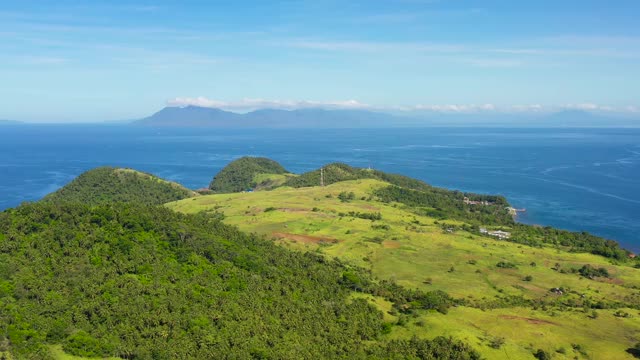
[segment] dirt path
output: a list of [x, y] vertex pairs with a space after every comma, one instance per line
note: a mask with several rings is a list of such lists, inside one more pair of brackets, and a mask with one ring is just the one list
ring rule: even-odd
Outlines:
[[529, 318], [517, 316], [509, 315], [501, 315], [498, 317], [502, 319], [513, 320], [522, 320], [532, 324], [541, 325], [554, 325], [558, 326], [558, 324], [550, 321], [538, 319]]

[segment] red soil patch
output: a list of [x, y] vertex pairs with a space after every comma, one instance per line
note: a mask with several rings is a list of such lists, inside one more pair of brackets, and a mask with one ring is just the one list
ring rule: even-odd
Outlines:
[[508, 315], [501, 315], [498, 317], [502, 319], [513, 320], [522, 320], [532, 324], [539, 325], [557, 325], [559, 324], [550, 321], [537, 319]]
[[277, 238], [293, 240], [297, 242], [306, 243], [316, 244], [327, 243], [338, 243], [340, 240], [329, 238], [321, 237], [305, 235], [294, 234], [278, 232], [274, 232], [272, 235]]
[[606, 283], [618, 285], [623, 285], [624, 283], [624, 281], [620, 279], [616, 278], [605, 278], [601, 280], [601, 281]]
[[401, 247], [401, 245], [399, 242], [395, 241], [384, 241], [383, 244], [382, 244], [384, 248], [391, 249], [396, 249]]

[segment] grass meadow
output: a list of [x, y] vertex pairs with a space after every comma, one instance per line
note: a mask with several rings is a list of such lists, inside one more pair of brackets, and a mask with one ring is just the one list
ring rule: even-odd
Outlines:
[[[201, 196], [167, 204], [169, 208], [186, 213], [223, 212], [226, 223], [235, 225], [245, 231], [261, 234], [285, 247], [303, 251], [318, 251], [369, 269], [379, 278], [393, 280], [405, 286], [425, 290], [443, 290], [455, 298], [466, 299], [470, 305], [453, 308], [446, 315], [426, 311], [408, 320], [390, 312], [391, 306], [383, 300], [362, 294], [378, 307], [393, 326], [388, 338], [404, 338], [414, 336], [434, 337], [439, 335], [452, 336], [469, 342], [488, 359], [531, 359], [534, 351], [542, 349], [553, 355], [553, 359], [633, 359], [625, 350], [640, 340], [640, 315], [637, 310], [623, 308], [624, 304], [640, 299], [640, 270], [628, 266], [612, 264], [607, 258], [589, 254], [572, 253], [549, 247], [536, 248], [460, 231], [447, 232], [445, 224], [462, 225], [456, 221], [439, 220], [419, 215], [399, 204], [378, 202], [371, 194], [373, 190], [389, 185], [377, 180], [356, 180], [337, 183], [325, 187], [279, 188], [275, 190]], [[558, 305], [560, 298], [621, 303], [620, 308], [591, 310]], [[575, 270], [586, 264], [607, 268], [612, 279], [590, 279], [580, 276]], [[495, 300], [509, 295], [539, 301], [543, 306], [491, 306]], [[380, 213], [382, 218], [374, 221], [349, 215], [349, 213]], [[354, 192], [354, 200], [343, 202], [337, 196], [343, 192]], [[512, 264], [514, 268], [502, 268], [495, 266], [500, 262]], [[563, 288], [563, 295], [550, 292], [551, 288]]]

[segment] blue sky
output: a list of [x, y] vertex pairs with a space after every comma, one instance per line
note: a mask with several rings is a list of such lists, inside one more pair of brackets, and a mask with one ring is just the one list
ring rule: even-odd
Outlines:
[[487, 112], [555, 111], [568, 108], [621, 113], [640, 112], [640, 2], [636, 0], [548, 0], [526, 1], [403, 0], [201, 1], [3, 1], [0, 7], [0, 118], [33, 121], [92, 121], [140, 118], [169, 105], [193, 104], [245, 111], [261, 107], [297, 108], [301, 107], [356, 108], [403, 111]]

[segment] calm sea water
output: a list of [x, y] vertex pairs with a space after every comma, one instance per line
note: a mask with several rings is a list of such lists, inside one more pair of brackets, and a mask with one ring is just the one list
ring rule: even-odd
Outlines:
[[481, 193], [503, 194], [514, 206], [527, 208], [527, 212], [519, 218], [521, 222], [548, 225], [571, 230], [582, 230], [619, 241], [629, 249], [640, 250], [640, 129], [479, 129], [457, 128], [336, 130], [227, 130], [144, 129], [112, 125], [30, 125], [0, 127], [0, 209], [16, 206], [22, 202], [36, 200], [60, 187], [84, 171], [102, 165], [131, 167], [179, 182], [191, 188], [205, 187], [217, 171], [231, 160], [244, 155], [264, 156], [276, 159], [292, 172], [302, 172], [336, 161], [408, 175], [438, 186]]

